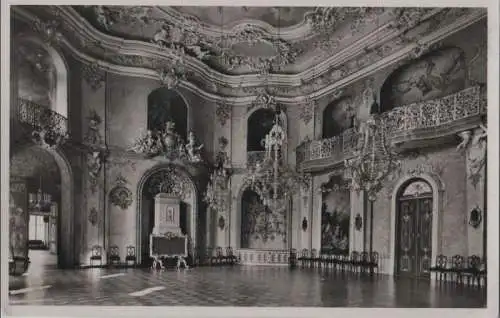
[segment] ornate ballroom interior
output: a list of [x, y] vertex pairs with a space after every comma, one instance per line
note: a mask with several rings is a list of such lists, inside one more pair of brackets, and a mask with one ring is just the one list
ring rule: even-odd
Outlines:
[[[434, 281], [470, 289], [470, 307], [485, 306], [486, 265], [487, 33], [487, 10], [477, 8], [246, 7], [86, 6], [11, 6], [9, 265], [11, 284], [22, 286], [21, 278], [66, 269], [114, 271], [126, 269], [147, 277], [153, 262], [151, 233], [163, 233], [161, 222], [177, 222], [173, 236], [186, 238], [187, 263], [193, 276], [221, 266], [220, 279], [236, 280], [257, 270], [286, 283], [288, 275], [304, 275], [320, 283], [318, 275], [346, 275], [347, 285], [367, 279], [406, 281]], [[430, 301], [423, 306], [464, 306], [463, 299]], [[163, 220], [156, 212], [162, 204], [175, 206]], [[394, 302], [414, 306], [408, 299]]]

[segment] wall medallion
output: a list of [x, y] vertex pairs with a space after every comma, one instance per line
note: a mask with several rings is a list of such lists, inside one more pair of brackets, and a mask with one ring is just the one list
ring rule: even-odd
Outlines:
[[133, 199], [133, 195], [131, 190], [126, 187], [127, 182], [125, 178], [120, 175], [117, 179], [115, 187], [110, 191], [110, 202], [115, 206], [119, 207], [123, 210], [127, 209], [132, 203]]

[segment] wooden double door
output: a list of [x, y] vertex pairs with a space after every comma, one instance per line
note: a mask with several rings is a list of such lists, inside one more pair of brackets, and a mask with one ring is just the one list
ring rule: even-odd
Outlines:
[[432, 194], [427, 195], [406, 197], [400, 197], [398, 201], [397, 235], [396, 238], [396, 272], [400, 275], [423, 278], [430, 277], [430, 271], [432, 256], [432, 213], [433, 201]]

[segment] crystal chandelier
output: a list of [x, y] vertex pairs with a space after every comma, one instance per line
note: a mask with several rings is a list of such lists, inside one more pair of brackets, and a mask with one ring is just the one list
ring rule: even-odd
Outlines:
[[42, 189], [42, 179], [40, 176], [40, 185], [38, 191], [35, 193], [30, 193], [29, 196], [28, 200], [29, 204], [29, 209], [34, 212], [50, 212], [52, 204], [52, 195], [48, 193], [43, 192]]
[[396, 154], [392, 153], [387, 144], [385, 124], [381, 118], [373, 115], [365, 124], [362, 128], [358, 145], [360, 150], [353, 158], [345, 160], [345, 164], [347, 177], [351, 179], [351, 187], [358, 192], [364, 192], [370, 203], [370, 226], [369, 250], [370, 256], [373, 251], [373, 225], [374, 203], [380, 190], [383, 188], [383, 183], [388, 176], [395, 171], [400, 169], [400, 162]]
[[276, 113], [275, 122], [270, 132], [266, 135], [264, 140], [265, 152], [264, 158], [261, 162], [257, 162], [255, 167], [251, 167], [248, 175], [246, 181], [250, 188], [258, 194], [263, 204], [268, 207], [271, 211], [276, 212], [284, 213], [286, 209], [288, 200], [302, 185], [306, 185], [306, 178], [298, 174], [284, 163], [284, 147], [287, 142], [287, 135], [280, 121], [278, 112]]

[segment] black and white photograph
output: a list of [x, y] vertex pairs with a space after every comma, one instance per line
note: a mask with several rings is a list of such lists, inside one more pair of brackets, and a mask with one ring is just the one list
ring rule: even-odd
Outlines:
[[155, 4], [108, 4], [103, 0], [101, 5], [2, 4], [2, 72], [2, 261], [8, 269], [5, 275], [7, 314], [29, 308], [61, 307], [67, 316], [80, 314], [70, 307], [99, 308], [122, 306], [117, 313], [132, 308], [251, 308], [462, 308], [483, 310], [498, 309], [498, 83], [490, 80], [499, 73], [497, 60], [498, 40], [489, 43], [498, 19], [487, 6], [421, 6], [408, 0], [400, 6], [321, 6], [258, 4], [191, 5], [186, 2]]

